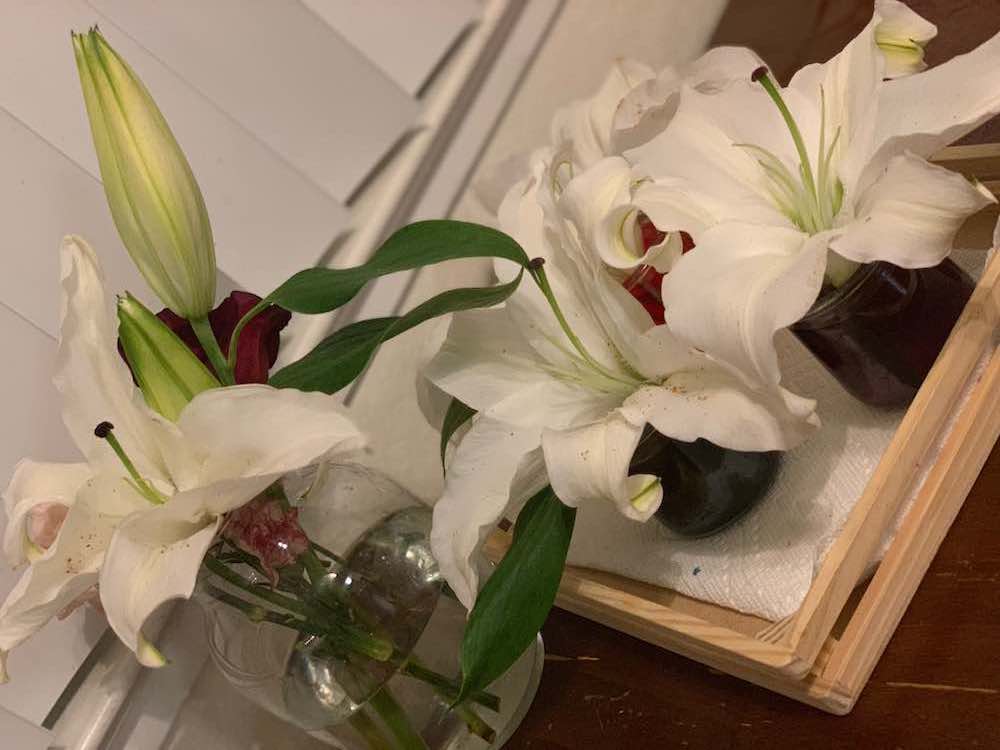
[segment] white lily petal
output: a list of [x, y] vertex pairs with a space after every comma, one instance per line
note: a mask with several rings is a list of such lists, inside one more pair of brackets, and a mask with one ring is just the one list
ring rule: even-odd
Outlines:
[[100, 573], [99, 587], [101, 599], [109, 624], [123, 643], [140, 656], [143, 664], [156, 665], [156, 658], [147, 645], [140, 650], [142, 638], [141, 629], [147, 618], [164, 603], [176, 599], [188, 599], [193, 592], [202, 561], [222, 520], [218, 517], [193, 522], [184, 517], [179, 510], [185, 505], [171, 502], [132, 514], [120, 524], [110, 541]]
[[[775, 332], [796, 322], [810, 309], [821, 289], [826, 262], [829, 232], [810, 237], [791, 229], [731, 223], [717, 226], [704, 233], [698, 247], [684, 256], [664, 280], [665, 319], [669, 327], [680, 339], [701, 350], [739, 375], [752, 387], [778, 385], [780, 375], [773, 339]], [[705, 294], [712, 294], [712, 304], [705, 305]]]
[[654, 71], [645, 64], [629, 59], [618, 59], [613, 64], [601, 87], [593, 99], [589, 108], [590, 122], [602, 150], [602, 155], [612, 155], [614, 122], [622, 101], [635, 87], [655, 76]]
[[662, 385], [643, 387], [627, 399], [621, 408], [622, 413], [633, 423], [649, 422], [660, 434], [689, 443], [703, 438], [721, 447], [747, 451], [789, 450], [802, 442], [819, 427], [815, 401], [799, 397], [781, 388], [755, 390], [749, 388], [735, 376], [715, 367], [705, 367], [695, 371], [678, 372], [667, 379]]
[[[878, 102], [878, 95], [885, 72], [885, 59], [875, 43], [875, 30], [880, 19], [876, 14], [855, 38], [850, 41], [840, 52], [824, 64], [807, 65], [795, 73], [786, 90], [812, 100], [818, 127], [822, 96], [825, 100], [825, 145], [828, 149], [839, 130], [840, 134], [834, 149], [832, 163], [844, 184], [846, 190], [850, 191], [855, 183], [865, 160], [870, 154]], [[811, 149], [818, 149], [818, 129], [802, 132], [815, 166], [818, 154]]]
[[719, 92], [735, 81], [743, 82], [747, 80], [756, 68], [763, 64], [761, 58], [750, 48], [738, 46], [718, 46], [710, 49], [682, 69], [685, 80], [700, 92], [710, 94]]
[[471, 610], [478, 592], [478, 574], [473, 557], [483, 541], [506, 511], [511, 501], [511, 485], [526, 455], [538, 448], [540, 441], [540, 428], [517, 428], [490, 418], [481, 416], [476, 418], [470, 430], [458, 445], [448, 471], [442, 495], [434, 507], [431, 546], [442, 573], [464, 606]]
[[3, 548], [9, 566], [15, 567], [26, 561], [28, 549], [26, 545], [25, 520], [34, 508], [44, 504], [53, 503], [68, 507], [74, 504], [78, 492], [91, 475], [86, 463], [45, 463], [23, 458], [16, 466], [10, 482], [3, 495], [7, 521], [3, 541]]
[[632, 191], [635, 180], [631, 166], [622, 157], [609, 157], [593, 165], [567, 185], [558, 202], [559, 211], [576, 229], [567, 239], [570, 246], [576, 245], [575, 257], [581, 265], [589, 267], [592, 272], [601, 272], [600, 266], [594, 264], [594, 250], [606, 266], [619, 270], [630, 270], [642, 265], [657, 265], [668, 270], [681, 254], [682, 244], [675, 232], [669, 232], [663, 242], [644, 250], [639, 221], [642, 205], [633, 199]]
[[511, 155], [497, 163], [487, 166], [472, 184], [472, 192], [479, 200], [482, 205], [491, 215], [496, 216], [505, 196], [513, 186], [530, 175], [531, 159], [531, 154], [527, 152], [520, 152]]
[[155, 416], [145, 404], [117, 350], [117, 324], [94, 251], [82, 238], [72, 236], [64, 239], [60, 251], [62, 270], [62, 319], [54, 382], [63, 399], [63, 419], [75, 442], [95, 470], [103, 468], [119, 474], [121, 467], [119, 459], [105, 442], [96, 438], [93, 431], [98, 423], [107, 420], [114, 422], [116, 436], [130, 456], [141, 475], [152, 480], [166, 480], [167, 472], [162, 456], [162, 446], [176, 430]]
[[594, 96], [588, 99], [577, 101], [557, 111], [553, 119], [550, 136], [558, 151], [566, 153], [574, 167], [581, 170], [585, 169], [602, 158], [612, 153], [615, 115], [623, 98], [635, 87], [644, 81], [654, 77], [654, 71], [642, 63], [626, 59], [618, 59], [614, 64]]
[[569, 162], [577, 168], [583, 168], [606, 156], [604, 149], [592, 127], [589, 116], [590, 101], [585, 100], [570, 103], [556, 112], [553, 117], [550, 134], [551, 141], [556, 145], [559, 151], [567, 154]]
[[94, 477], [80, 489], [76, 502], [71, 506], [55, 543], [27, 569], [0, 609], [0, 652], [7, 652], [36, 632], [51, 619], [97, 582], [107, 546], [116, 525], [122, 518], [150, 504], [123, 480], [109, 477]]
[[[650, 142], [624, 154], [640, 173], [650, 176], [655, 182], [666, 181], [689, 201], [703, 199], [694, 210], [688, 204], [687, 213], [707, 213], [714, 222], [737, 220], [778, 225], [789, 225], [789, 221], [775, 206], [769, 196], [769, 184], [765, 173], [752, 153], [737, 144], [753, 144], [767, 149], [795, 165], [793, 144], [776, 108], [764, 92], [751, 89], [749, 84], [734, 83], [722, 94], [703, 94], [688, 86], [682, 88], [679, 108], [667, 128]], [[698, 227], [674, 227], [651, 215], [656, 226], [665, 231], [676, 228], [691, 232], [696, 242]]]
[[542, 447], [552, 489], [560, 500], [566, 504], [575, 507], [590, 501], [610, 501], [627, 517], [641, 522], [648, 519], [658, 508], [663, 496], [663, 489], [658, 478], [651, 475], [628, 476], [628, 468], [643, 430], [643, 423], [633, 424], [616, 410], [601, 421], [563, 430], [546, 429], [542, 435]]
[[581, 262], [593, 263], [591, 248], [596, 249], [602, 260], [613, 268], [633, 268], [643, 254], [641, 240], [635, 232], [636, 209], [631, 204], [630, 185], [632, 180], [630, 164], [622, 157], [609, 157], [598, 162], [568, 183], [558, 201], [559, 212], [573, 224], [583, 248], [579, 255]]
[[636, 188], [633, 200], [634, 204], [642, 210], [657, 228], [672, 235], [679, 231], [685, 231], [697, 238], [703, 231], [716, 222], [717, 217], [722, 215], [725, 210], [713, 196], [700, 193], [692, 188], [686, 181], [664, 178], [656, 181], [644, 181]]
[[713, 48], [694, 61], [679, 69], [667, 68], [654, 78], [646, 80], [635, 87], [623, 98], [616, 112], [613, 128], [612, 153], [621, 153], [647, 142], [664, 129], [676, 112], [682, 81], [704, 93], [715, 93], [729, 85], [734, 80], [744, 81], [762, 62], [752, 50], [744, 47], [723, 46]]
[[647, 79], [636, 86], [623, 97], [618, 106], [612, 124], [611, 153], [621, 153], [646, 143], [665, 128], [676, 111], [682, 79], [681, 74], [675, 68], [667, 68], [654, 78]]
[[347, 452], [363, 445], [363, 437], [347, 415], [346, 409], [336, 398], [322, 393], [273, 388], [267, 385], [249, 384], [202, 392], [195, 397], [180, 415], [177, 424], [187, 440], [204, 458], [195, 476], [185, 476], [188, 467], [174, 473], [175, 482], [180, 490], [231, 478], [282, 474], [312, 463], [333, 451]]
[[[542, 206], [551, 204], [544, 185], [545, 163], [536, 163], [533, 177], [510, 192], [501, 207], [500, 219], [501, 227], [524, 247], [529, 256], [543, 258], [549, 283], [570, 327], [590, 354], [606, 369], [617, 370], [620, 365], [620, 357], [590, 307], [588, 290], [579, 264], [580, 258], [570, 256], [560, 236], [546, 224]], [[528, 342], [544, 360], [563, 370], [571, 370], [578, 358], [545, 297], [534, 283], [525, 281], [505, 303], [505, 307]], [[501, 280], [509, 280], [513, 271], [507, 262], [494, 265]]]
[[424, 369], [424, 375], [438, 387], [478, 411], [487, 409], [533, 384], [551, 378], [542, 369], [538, 354], [526, 342], [504, 308], [467, 311], [453, 316], [446, 340], [439, 351]]
[[881, 170], [891, 157], [909, 150], [920, 156], [927, 157], [973, 130], [1000, 112], [1000, 33], [973, 50], [921, 73], [886, 82], [879, 91], [878, 116], [874, 137], [874, 148], [878, 148], [878, 157], [873, 160], [872, 170]]
[[875, 29], [875, 39], [886, 60], [885, 78], [895, 78], [919, 72], [926, 69], [923, 47], [937, 35], [937, 27], [919, 15], [899, 0], [875, 0], [875, 13], [880, 19]]
[[830, 244], [840, 255], [862, 263], [883, 260], [901, 266], [911, 268], [935, 266], [951, 252], [956, 233], [968, 216], [997, 201], [982, 184], [971, 182], [961, 175], [931, 164], [909, 152], [892, 158], [882, 177], [859, 197], [855, 219]]
[[662, 274], [668, 273], [683, 254], [683, 240], [678, 232], [670, 232], [665, 234], [663, 241], [648, 248], [643, 258], [641, 265], [649, 265]]

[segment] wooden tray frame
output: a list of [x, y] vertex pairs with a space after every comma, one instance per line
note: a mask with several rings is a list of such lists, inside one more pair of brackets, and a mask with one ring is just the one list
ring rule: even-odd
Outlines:
[[[799, 611], [775, 623], [690, 598], [669, 590], [610, 574], [571, 566], [566, 568], [557, 600], [557, 606], [832, 713], [845, 715], [853, 707], [1000, 433], [1000, 357], [995, 354], [1000, 315], [1000, 251], [991, 261], [935, 364], [904, 417], [837, 540], [832, 545]], [[996, 194], [1000, 191], [1000, 144], [946, 148], [935, 161], [983, 182]], [[858, 585], [929, 452], [940, 444], [938, 455], [886, 556], [867, 585]], [[995, 207], [971, 218], [959, 236], [958, 246], [988, 246], [997, 214]], [[952, 423], [956, 402], [969, 385], [969, 395]], [[984, 357], [990, 357], [974, 383], [968, 383]]]

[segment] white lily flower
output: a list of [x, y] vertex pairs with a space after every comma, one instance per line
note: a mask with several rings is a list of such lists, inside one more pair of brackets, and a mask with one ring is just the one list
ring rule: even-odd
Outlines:
[[[146, 666], [160, 666], [164, 659], [142, 636], [145, 619], [165, 601], [191, 596], [201, 562], [226, 512], [242, 506], [282, 476], [334, 452], [358, 448], [362, 438], [334, 397], [255, 385], [209, 389], [195, 396], [173, 424], [145, 404], [117, 350], [116, 320], [93, 252], [80, 238], [66, 238], [62, 250], [63, 314], [55, 383], [63, 398], [63, 419], [87, 462], [74, 464], [20, 463], [4, 496], [9, 523], [4, 542], [7, 558], [14, 564], [35, 558], [0, 610], [0, 678], [6, 653], [42, 627], [48, 620], [97, 583], [110, 626]], [[24, 520], [33, 506], [56, 501], [69, 508], [54, 543], [39, 555], [26, 542]], [[95, 425], [110, 420], [96, 431], [108, 439], [95, 438]]]
[[[759, 65], [761, 60], [750, 49], [737, 47], [718, 47], [710, 50], [696, 60], [679, 67], [668, 66], [658, 74], [642, 63], [624, 58], [615, 61], [600, 87], [591, 97], [575, 101], [556, 111], [550, 127], [550, 143], [546, 148], [554, 151], [552, 178], [558, 190], [571, 179], [607, 157], [621, 155], [625, 150], [645, 143], [664, 128], [676, 110], [681, 86], [685, 82], [705, 92], [715, 91]], [[517, 182], [527, 177], [536, 158], [523, 152], [494, 165], [475, 185], [475, 190], [486, 208], [494, 215], [510, 188]]]
[[[639, 185], [633, 198], [661, 231], [683, 229], [691, 233], [698, 248], [682, 257], [663, 282], [666, 319], [678, 336], [741, 373], [751, 372], [756, 381], [778, 383], [777, 361], [772, 341], [774, 330], [799, 320], [818, 298], [825, 276], [834, 284], [843, 283], [858, 263], [884, 260], [905, 267], [935, 266], [950, 252], [955, 233], [967, 217], [995, 200], [983, 187], [926, 161], [927, 157], [1000, 111], [1000, 35], [973, 51], [921, 74], [885, 81], [886, 60], [875, 40], [882, 3], [865, 29], [828, 63], [803, 67], [784, 90], [777, 87], [763, 68], [713, 94], [684, 86], [678, 110], [666, 129], [651, 141], [625, 155], [648, 180]], [[705, 305], [706, 289], [712, 289], [713, 304]]]
[[[443, 347], [424, 370], [431, 383], [479, 411], [449, 463], [445, 489], [434, 510], [432, 547], [447, 580], [465, 605], [471, 607], [478, 589], [477, 574], [470, 561], [485, 535], [522, 495], [542, 457], [551, 486], [564, 503], [574, 506], [597, 500], [611, 501], [626, 517], [646, 521], [669, 491], [652, 475], [628, 476], [629, 466], [635, 448], [647, 424], [663, 434], [686, 442], [704, 438], [724, 447], [745, 450], [787, 449], [801, 441], [818, 425], [813, 402], [776, 388], [754, 390], [701, 354], [677, 341], [665, 326], [653, 326], [649, 315], [610, 273], [586, 239], [585, 229], [604, 210], [602, 196], [593, 192], [586, 173], [568, 184], [555, 205], [549, 163], [537, 162], [531, 178], [514, 187], [501, 207], [500, 224], [532, 255], [543, 258], [547, 281], [560, 310], [558, 315], [538, 287], [525, 281], [502, 307], [456, 314]], [[502, 279], [511, 278], [516, 270], [501, 260], [495, 269]]]
[[924, 47], [937, 35], [937, 27], [919, 15], [899, 0], [876, 0], [876, 12], [881, 19], [875, 28], [875, 41], [885, 57], [886, 65], [884, 74], [886, 78], [895, 78], [919, 72], [927, 68], [924, 58]]

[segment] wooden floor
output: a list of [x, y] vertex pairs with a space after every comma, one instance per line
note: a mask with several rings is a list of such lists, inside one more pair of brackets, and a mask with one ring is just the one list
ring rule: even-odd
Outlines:
[[[1000, 748], [1000, 460], [1000, 449], [996, 447], [851, 716], [833, 717], [562, 611], [554, 611], [543, 631], [549, 656], [540, 691], [521, 729], [507, 746], [510, 750], [693, 748], [863, 748], [867, 750], [941, 748]], [[756, 49], [782, 79], [806, 62], [827, 59], [870, 18], [871, 3], [844, 0], [733, 0], [717, 31], [715, 44], [746, 44]], [[939, 25], [939, 37], [927, 51], [931, 65], [974, 47], [1000, 30], [1000, 0], [915, 0], [908, 5]], [[995, 121], [969, 137], [968, 142], [1000, 141], [1000, 122]]]

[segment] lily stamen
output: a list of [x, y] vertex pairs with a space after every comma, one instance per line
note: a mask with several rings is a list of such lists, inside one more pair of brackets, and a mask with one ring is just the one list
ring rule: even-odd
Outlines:
[[544, 258], [535, 258], [529, 262], [529, 272], [546, 299], [561, 328], [581, 359], [595, 372], [611, 381], [623, 384], [631, 387], [636, 384], [632, 381], [625, 379], [621, 376], [610, 371], [600, 364], [590, 353], [572, 329], [561, 308], [548, 281], [544, 268]]
[[159, 504], [166, 502], [166, 498], [160, 493], [146, 480], [141, 476], [130, 458], [113, 432], [115, 426], [107, 421], [103, 421], [95, 427], [94, 432], [95, 436], [106, 441], [115, 453], [128, 473], [131, 481], [136, 490], [152, 503]]
[[841, 205], [843, 192], [840, 182], [831, 172], [831, 161], [840, 136], [839, 127], [828, 146], [826, 142], [826, 111], [824, 90], [820, 88], [821, 109], [817, 167], [815, 174], [801, 132], [768, 69], [762, 66], [756, 69], [750, 77], [755, 82], [760, 83], [779, 111], [792, 137], [800, 162], [797, 176], [792, 173], [777, 156], [755, 144], [734, 144], [751, 151], [768, 178], [770, 195], [777, 208], [802, 230], [814, 234], [831, 227]]
[[814, 181], [810, 160], [801, 133], [784, 100], [765, 66], [761, 66], [752, 73], [751, 80], [760, 83], [775, 104], [782, 116], [790, 132], [800, 159], [800, 165], [806, 185], [810, 190], [814, 197], [818, 197], [815, 180]]

